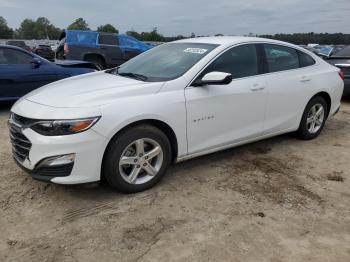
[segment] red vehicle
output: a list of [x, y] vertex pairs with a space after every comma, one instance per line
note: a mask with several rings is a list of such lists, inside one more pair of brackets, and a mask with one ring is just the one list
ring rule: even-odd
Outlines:
[[38, 45], [33, 49], [33, 53], [34, 53], [50, 61], [54, 61], [55, 59], [55, 53], [51, 48], [51, 46], [47, 45]]

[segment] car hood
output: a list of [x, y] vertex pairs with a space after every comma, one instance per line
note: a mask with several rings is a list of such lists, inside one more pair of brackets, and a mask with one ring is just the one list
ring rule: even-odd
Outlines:
[[103, 72], [96, 72], [69, 78], [55, 82], [40, 88], [30, 93], [22, 98], [33, 102], [53, 107], [87, 107], [98, 106], [112, 103], [116, 100], [124, 97], [133, 96], [139, 96], [147, 94], [157, 93], [161, 88], [164, 82], [145, 82]]

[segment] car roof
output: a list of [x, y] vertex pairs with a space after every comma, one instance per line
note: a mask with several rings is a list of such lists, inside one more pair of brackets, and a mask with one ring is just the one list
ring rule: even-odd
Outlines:
[[33, 53], [31, 53], [24, 49], [16, 46], [10, 45], [6, 45], [0, 44], [0, 49], [4, 48], [9, 49], [14, 49], [25, 53], [31, 56], [38, 58], [42, 60], [46, 60], [45, 59]]
[[267, 42], [271, 43], [288, 44], [288, 43], [280, 41], [270, 39], [255, 37], [235, 36], [215, 36], [211, 37], [202, 37], [190, 38], [176, 41], [174, 42], [181, 43], [203, 43], [207, 44], [226, 45], [232, 45], [241, 43], [252, 42]]
[[27, 51], [22, 48], [12, 45], [8, 45], [0, 44], [0, 48], [7, 48], [14, 49], [27, 52]]

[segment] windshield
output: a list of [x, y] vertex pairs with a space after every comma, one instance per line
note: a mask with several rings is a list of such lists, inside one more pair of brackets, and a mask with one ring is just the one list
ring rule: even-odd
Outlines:
[[113, 70], [109, 71], [109, 73], [113, 73], [128, 77], [130, 77], [149, 82], [164, 81], [175, 79], [181, 76], [200, 60], [219, 45], [196, 43], [168, 43], [170, 44], [165, 44], [155, 47], [123, 64], [119, 67]]

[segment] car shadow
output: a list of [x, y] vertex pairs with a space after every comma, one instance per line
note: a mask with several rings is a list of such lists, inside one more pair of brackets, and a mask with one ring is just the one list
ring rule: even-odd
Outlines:
[[226, 161], [230, 161], [232, 157], [247, 153], [251, 153], [255, 155], [266, 155], [273, 149], [274, 145], [282, 143], [287, 143], [292, 140], [297, 140], [293, 134], [285, 134], [283, 135], [243, 145], [191, 159], [178, 163], [172, 164], [166, 174], [161, 183], [150, 189], [140, 193], [127, 195], [119, 192], [110, 187], [105, 181], [87, 184], [73, 185], [54, 185], [66, 191], [69, 191], [69, 194], [77, 198], [85, 200], [102, 201], [107, 201], [117, 196], [121, 199], [125, 196], [136, 198], [151, 194], [153, 194], [158, 191], [163, 187], [170, 186], [172, 185], [177, 188], [176, 184], [185, 170], [191, 170], [196, 171], [199, 167], [208, 166], [209, 163], [215, 165], [215, 163], [221, 163]]

